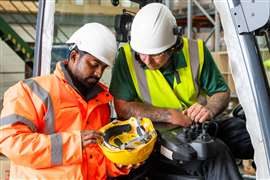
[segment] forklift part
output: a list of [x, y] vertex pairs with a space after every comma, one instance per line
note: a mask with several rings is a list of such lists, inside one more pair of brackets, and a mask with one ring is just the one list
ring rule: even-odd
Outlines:
[[101, 128], [100, 130], [103, 134], [103, 141], [98, 141], [98, 144], [102, 150], [105, 156], [113, 162], [118, 164], [125, 165], [136, 164], [145, 161], [150, 155], [153, 150], [157, 138], [157, 134], [152, 123], [150, 119], [146, 118], [138, 119], [132, 117], [128, 120], [124, 121], [114, 121]]
[[169, 128], [162, 125], [155, 125], [157, 131], [160, 132], [160, 137], [159, 141], [160, 151], [161, 154], [169, 159], [177, 161], [182, 161], [201, 160], [205, 160], [216, 157], [216, 150], [218, 147], [218, 143], [206, 132], [209, 126], [207, 122], [202, 124], [195, 124], [188, 128], [175, 127]]

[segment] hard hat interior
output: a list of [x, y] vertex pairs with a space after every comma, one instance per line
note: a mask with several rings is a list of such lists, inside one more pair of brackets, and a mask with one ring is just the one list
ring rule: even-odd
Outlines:
[[115, 148], [120, 149], [135, 149], [135, 148], [148, 142], [151, 138], [151, 133], [145, 131], [145, 126], [144, 128], [143, 124], [138, 124], [137, 120], [134, 118], [135, 119], [131, 119], [130, 123], [126, 124], [120, 124], [107, 128], [103, 135], [104, 143], [108, 148], [115, 149]]

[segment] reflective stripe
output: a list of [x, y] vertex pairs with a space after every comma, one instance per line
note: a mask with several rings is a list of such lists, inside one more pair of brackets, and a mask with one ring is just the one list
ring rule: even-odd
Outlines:
[[183, 38], [184, 44], [182, 50], [187, 66], [185, 67], [181, 67], [177, 69], [177, 74], [175, 74], [173, 88], [169, 84], [162, 73], [158, 70], [142, 69], [140, 64], [135, 58], [134, 53], [129, 46], [129, 44], [126, 44], [123, 46], [125, 51], [126, 59], [133, 82], [137, 93], [140, 99], [153, 105], [154, 106], [159, 107], [181, 109], [188, 107], [197, 102], [200, 95], [199, 81], [202, 67], [204, 60], [204, 55], [203, 40], [196, 40], [191, 41], [186, 38]]
[[138, 88], [138, 83], [135, 70], [133, 60], [135, 60], [133, 56], [135, 54], [130, 53], [134, 51], [131, 50], [131, 48], [129, 44], [126, 44], [122, 46], [125, 52], [126, 59], [131, 77], [133, 81], [135, 88], [139, 98], [142, 99], [143, 99], [140, 93], [139, 86]]
[[132, 52], [133, 57], [134, 61], [133, 61], [135, 72], [136, 70], [136, 75], [137, 77], [139, 90], [142, 97], [144, 101], [148, 103], [148, 104], [152, 104], [150, 93], [146, 78], [145, 72], [143, 68], [141, 67], [140, 63], [136, 60], [135, 59], [135, 55], [133, 50]]
[[199, 93], [199, 85], [198, 81], [199, 65], [198, 45], [197, 41], [191, 40], [189, 40], [189, 50], [190, 60], [192, 75], [193, 80], [197, 93], [198, 95]]
[[43, 88], [35, 81], [32, 79], [26, 79], [28, 80], [24, 80], [24, 82], [33, 92], [34, 93], [42, 100], [45, 105], [47, 109], [47, 111], [45, 115], [45, 133], [48, 134], [53, 134], [55, 131], [55, 126], [54, 128], [55, 123], [54, 116], [54, 110], [51, 97], [50, 96], [48, 92]]
[[202, 70], [204, 62], [204, 44], [203, 40], [199, 39], [198, 42], [198, 50], [199, 56], [198, 54], [199, 58], [199, 62], [200, 66], [199, 69], [199, 73], [198, 77], [202, 76], [201, 75]]
[[52, 165], [62, 165], [63, 161], [63, 149], [62, 140], [62, 136], [59, 132], [58, 134], [54, 134], [50, 135], [51, 143], [51, 161]]
[[[125, 52], [126, 59], [129, 69], [135, 88], [140, 100], [142, 101], [150, 104], [157, 107], [170, 108], [174, 108], [179, 109], [181, 106], [180, 101], [174, 93], [173, 90], [169, 85], [167, 81], [159, 70], [148, 70], [150, 69], [145, 70], [142, 68], [140, 63], [136, 60], [134, 51], [132, 51], [129, 44], [125, 44], [123, 47]], [[165, 97], [163, 93], [160, 97], [161, 92], [166, 92], [166, 96]], [[156, 85], [152, 85], [153, 82]], [[156, 81], [158, 78], [158, 82]], [[168, 96], [167, 94], [168, 91]]]
[[22, 123], [29, 127], [30, 128], [32, 132], [37, 132], [37, 128], [34, 123], [30, 120], [25, 118], [25, 117], [15, 114], [11, 114], [13, 115], [9, 115], [0, 119], [0, 126], [9, 125], [17, 123]]

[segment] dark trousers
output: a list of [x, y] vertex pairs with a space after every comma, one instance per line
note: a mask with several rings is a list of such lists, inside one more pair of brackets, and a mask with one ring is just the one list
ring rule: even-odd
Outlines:
[[215, 137], [215, 136], [222, 140], [229, 148], [231, 151], [234, 157], [238, 159], [253, 159], [254, 153], [254, 149], [251, 142], [250, 136], [246, 128], [246, 123], [244, 119], [237, 117], [221, 117], [223, 118], [216, 119], [212, 122], [210, 126], [208, 131], [211, 136]]

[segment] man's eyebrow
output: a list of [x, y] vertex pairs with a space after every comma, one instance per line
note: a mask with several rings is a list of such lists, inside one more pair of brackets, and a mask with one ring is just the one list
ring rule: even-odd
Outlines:
[[90, 55], [94, 58], [90, 60], [93, 61], [94, 61], [98, 63], [107, 67], [108, 67], [108, 65], [94, 56], [92, 55]]

